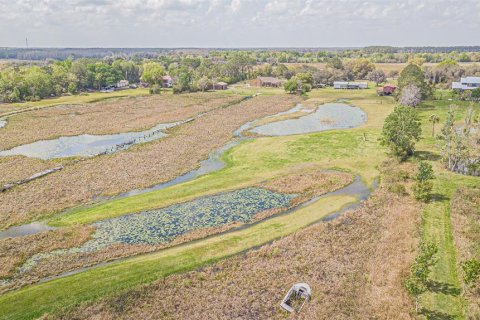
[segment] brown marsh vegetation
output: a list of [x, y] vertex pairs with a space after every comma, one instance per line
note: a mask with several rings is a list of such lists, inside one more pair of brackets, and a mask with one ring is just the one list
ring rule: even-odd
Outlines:
[[2, 199], [0, 203], [0, 228], [38, 218], [47, 214], [51, 214], [80, 203], [91, 201], [95, 196], [111, 195], [137, 188], [147, 187], [157, 183], [167, 181], [198, 166], [200, 160], [206, 159], [211, 151], [222, 146], [232, 138], [232, 132], [246, 122], [269, 115], [288, 110], [301, 100], [298, 96], [282, 96], [260, 96], [223, 108], [216, 109], [193, 121], [182, 125], [170, 131], [171, 135], [166, 138], [133, 147], [125, 151], [69, 163], [63, 170], [24, 185], [12, 189], [0, 195]]
[[313, 292], [312, 299], [295, 319], [352, 319], [360, 314], [379, 319], [391, 318], [400, 319], [410, 319], [411, 301], [403, 289], [403, 280], [415, 256], [418, 240], [417, 227], [419, 220], [420, 205], [411, 198], [393, 195], [384, 188], [380, 189], [358, 209], [347, 213], [333, 222], [317, 224], [258, 249], [217, 263], [197, 271], [173, 275], [153, 284], [123, 293], [60, 315], [60, 319], [274, 319], [288, 318], [286, 314], [277, 306], [292, 283], [304, 281], [311, 285]]
[[[93, 252], [82, 252], [66, 254], [58, 256], [53, 255], [40, 261], [31, 269], [15, 276], [9, 283], [4, 285], [1, 290], [5, 291], [49, 277], [73, 270], [120, 258], [154, 251], [224, 232], [242, 225], [239, 221], [222, 226], [200, 229], [187, 233], [176, 238], [167, 244], [151, 245], [139, 245], [115, 244], [103, 249]], [[65, 249], [77, 247], [86, 242], [94, 228], [79, 226], [74, 229], [68, 228], [44, 232], [36, 235], [19, 238], [0, 240], [0, 259], [5, 256], [5, 270], [9, 265], [8, 272], [3, 272], [5, 278], [10, 278], [17, 266], [36, 253], [53, 251], [55, 249]], [[352, 175], [345, 173], [319, 171], [314, 167], [305, 165], [295, 169], [289, 174], [261, 183], [255, 186], [281, 193], [294, 193], [299, 195], [291, 201], [291, 208], [315, 196], [334, 191], [352, 182]], [[251, 221], [258, 221], [286, 210], [290, 208], [278, 208], [260, 212], [253, 217]], [[65, 235], [76, 235], [77, 240], [72, 242]], [[22, 242], [24, 246], [22, 250], [17, 249]], [[71, 232], [76, 229], [76, 233]], [[15, 253], [20, 251], [20, 255]]]
[[47, 252], [57, 249], [62, 249], [77, 246], [88, 240], [93, 230], [91, 227], [79, 227], [70, 227], [17, 238], [8, 238], [0, 240], [0, 278], [7, 278], [12, 276], [15, 269], [27, 259], [35, 254]]
[[73, 136], [83, 134], [110, 134], [133, 131], [141, 131], [152, 127], [159, 123], [168, 123], [187, 119], [201, 113], [236, 102], [240, 101], [243, 97], [222, 94], [204, 93], [205, 94], [163, 95], [155, 95], [144, 97], [132, 97], [90, 104], [74, 105], [62, 105], [21, 114], [9, 118], [7, 127], [2, 130], [2, 139], [0, 143], [0, 149], [5, 150], [20, 145], [40, 140], [52, 139], [61, 136]]

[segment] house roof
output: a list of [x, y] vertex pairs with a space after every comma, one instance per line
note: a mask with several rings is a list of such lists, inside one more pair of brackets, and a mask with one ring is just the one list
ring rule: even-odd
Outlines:
[[464, 89], [467, 87], [461, 84], [463, 83], [459, 82], [452, 82], [452, 89]]
[[398, 87], [392, 84], [385, 84], [384, 87], [385, 88], [389, 87], [392, 88], [396, 88]]
[[223, 85], [221, 86], [229, 85], [225, 82], [218, 82], [217, 85]]
[[171, 76], [165, 75], [167, 76], [162, 76], [162, 79], [165, 80], [172, 80]]
[[258, 77], [258, 79], [259, 79], [263, 82], [278, 83], [283, 82], [279, 79], [274, 77]]
[[480, 77], [462, 77], [461, 79], [461, 83], [472, 84], [476, 84], [480, 83]]
[[334, 81], [334, 85], [360, 85], [358, 86], [362, 85], [366, 86], [369, 84], [366, 82], [354, 82], [338, 81]]

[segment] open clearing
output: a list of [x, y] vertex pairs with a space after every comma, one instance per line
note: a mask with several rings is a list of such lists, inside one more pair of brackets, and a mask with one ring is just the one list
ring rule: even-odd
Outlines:
[[[361, 175], [362, 179], [371, 185], [378, 173], [371, 161], [379, 164], [384, 155], [382, 150], [372, 154], [378, 133], [378, 128], [372, 129], [360, 128], [346, 131], [332, 131], [315, 134], [269, 138], [261, 138], [246, 142], [228, 152], [224, 157], [227, 165], [224, 169], [201, 177], [192, 181], [165, 189], [89, 207], [74, 210], [53, 220], [53, 224], [89, 223], [111, 217], [160, 207], [184, 201], [208, 194], [236, 189], [260, 182], [287, 172], [296, 166], [307, 164], [320, 168], [341, 169]], [[179, 250], [193, 246], [206, 246], [205, 250], [216, 252], [214, 258], [204, 254], [199, 259], [202, 250], [186, 251], [184, 255], [177, 255], [174, 262], [165, 261], [161, 263], [166, 269], [159, 274], [155, 273], [145, 279], [145, 274], [132, 275], [132, 283], [116, 273], [115, 279], [121, 280], [115, 285], [100, 286], [96, 281], [95, 290], [103, 290], [98, 293], [82, 289], [78, 296], [70, 295], [71, 301], [59, 301], [55, 306], [44, 304], [47, 309], [76, 303], [83, 300], [91, 300], [94, 296], [114, 293], [118, 290], [149, 281], [175, 271], [189, 269], [235, 253], [290, 233], [317, 220], [322, 216], [336, 210], [353, 199], [348, 196], [323, 198], [313, 205], [289, 215], [278, 217], [240, 231], [242, 236], [230, 233], [173, 248], [164, 250], [157, 253], [162, 255], [173, 250]], [[361, 106], [369, 114], [379, 114], [384, 117], [391, 109], [391, 105], [385, 104], [383, 110], [379, 110], [380, 103], [373, 90], [369, 90], [367, 95], [360, 94], [361, 99], [351, 101], [355, 105]], [[45, 288], [49, 293], [51, 289], [50, 284], [58, 282], [60, 287], [54, 290], [61, 294], [59, 288], [64, 286], [64, 281], [71, 281], [71, 276], [47, 282], [4, 295], [4, 299], [22, 292], [30, 296], [29, 288]], [[341, 97], [339, 93], [329, 89], [322, 98], [332, 102]], [[152, 264], [160, 272], [155, 254], [132, 259], [152, 259]], [[91, 277], [98, 277], [94, 274], [100, 269], [96, 268], [73, 277], [82, 277], [89, 273]], [[230, 239], [227, 246], [223, 241], [219, 244], [210, 244], [215, 239], [220, 239], [224, 237]], [[133, 269], [121, 261], [105, 268], [116, 265], [127, 270]], [[263, 227], [274, 228], [267, 232], [263, 230], [256, 237], [254, 231]], [[302, 211], [311, 213], [301, 215], [302, 219], [296, 218]], [[288, 223], [283, 224], [275, 223], [287, 218]], [[353, 163], [349, 157], [353, 152], [356, 156]], [[240, 246], [233, 246], [231, 241], [240, 242]], [[366, 130], [368, 139], [364, 141], [363, 134]], [[269, 102], [274, 96], [269, 99], [267, 96], [262, 98]], [[277, 98], [284, 102], [286, 96]], [[42, 296], [51, 295], [43, 291]], [[320, 103], [321, 99], [317, 99], [314, 103]], [[246, 101], [249, 103], [259, 98]], [[14, 299], [20, 301], [18, 295]], [[107, 283], [109, 278], [105, 276]], [[30, 312], [23, 308], [26, 313]]]
[[110, 99], [116, 99], [125, 97], [140, 96], [148, 95], [148, 89], [127, 89], [129, 90], [116, 91], [108, 93], [100, 93], [100, 92], [80, 94], [80, 95], [67, 96], [31, 102], [8, 104], [0, 104], [0, 117], [3, 117], [18, 113], [28, 112], [44, 108], [60, 105], [79, 104], [92, 103]]
[[12, 189], [2, 194], [0, 209], [3, 214], [0, 218], [0, 225], [5, 226], [16, 224], [56, 212], [80, 203], [91, 201], [94, 197], [110, 195], [167, 181], [198, 166], [200, 161], [207, 158], [210, 152], [226, 144], [232, 137], [232, 132], [245, 123], [254, 119], [290, 109], [299, 101], [299, 97], [269, 96], [260, 96], [222, 108], [216, 109], [193, 121], [176, 127], [167, 138], [135, 146], [127, 150], [113, 154], [68, 163], [63, 170], [27, 184]]
[[[92, 194], [88, 193], [72, 198], [73, 190], [94, 188], [98, 194], [112, 194], [169, 179], [197, 165], [199, 161], [231, 139], [233, 131], [248, 121], [289, 109], [300, 100], [273, 89], [269, 93], [215, 110], [196, 120], [174, 129], [168, 138], [111, 155], [98, 157], [72, 164], [65, 171], [75, 184], [56, 178], [66, 175], [63, 171], [0, 195], [8, 202], [1, 210], [22, 203], [11, 212], [4, 225], [43, 216], [46, 222], [65, 230], [135, 213], [162, 208], [213, 195], [258, 186], [277, 192], [297, 192], [301, 184], [313, 194], [328, 190], [310, 187], [309, 180], [297, 174], [302, 171], [331, 169], [359, 176], [369, 186], [374, 186], [377, 178], [382, 175], [380, 186], [369, 199], [358, 208], [329, 223], [311, 224], [357, 200], [350, 195], [328, 195], [300, 209], [217, 235], [200, 234], [195, 240], [171, 247], [93, 267], [83, 271], [37, 284], [32, 284], [0, 296], [0, 319], [31, 319], [48, 313], [47, 318], [76, 319], [101, 319], [177, 318], [202, 319], [206, 317], [229, 318], [286, 318], [277, 305], [292, 282], [307, 281], [315, 288], [313, 298], [298, 317], [302, 319], [351, 318], [363, 313], [377, 318], [414, 319], [413, 301], [405, 292], [403, 282], [415, 257], [420, 239], [435, 241], [439, 248], [438, 261], [433, 270], [428, 291], [420, 297], [421, 318], [465, 319], [469, 302], [476, 297], [465, 298], [461, 291], [462, 284], [451, 220], [452, 200], [459, 187], [480, 188], [478, 178], [461, 176], [447, 172], [441, 167], [428, 118], [434, 112], [444, 120], [450, 101], [426, 101], [419, 109], [424, 134], [413, 160], [400, 165], [391, 161], [377, 142], [384, 120], [396, 104], [391, 97], [378, 97], [374, 89], [358, 91], [313, 90], [303, 104], [309, 108], [343, 99], [345, 103], [362, 108], [368, 114], [368, 121], [358, 128], [278, 137], [258, 137], [241, 143], [224, 154], [225, 167], [187, 182], [142, 194], [76, 207], [61, 215], [53, 215], [54, 211], [90, 201]], [[424, 159], [434, 164], [437, 177], [434, 182], [435, 201], [425, 204], [413, 201], [411, 187], [417, 161]], [[126, 172], [121, 176], [113, 172], [85, 171], [84, 164], [114, 166], [119, 161]], [[123, 167], [140, 159], [156, 159], [156, 163], [141, 170]], [[389, 186], [400, 182], [406, 185], [408, 195], [394, 195]], [[115, 180], [112, 185], [87, 182], [106, 173]], [[172, 139], [167, 159], [159, 158], [159, 150], [152, 150]], [[254, 89], [239, 87], [218, 94], [227, 97], [236, 89], [244, 94], [253, 93]], [[40, 247], [35, 239], [32, 252], [61, 248], [56, 245]], [[67, 187], [65, 195], [51, 193], [57, 183]], [[40, 195], [55, 199], [52, 203], [42, 202]], [[31, 204], [22, 202], [27, 195], [33, 198]], [[183, 152], [175, 153], [176, 148], [186, 146]], [[196, 137], [191, 144], [184, 137]], [[130, 155], [133, 162], [128, 162], [124, 155]], [[20, 219], [13, 214], [24, 211]], [[467, 104], [459, 103], [463, 112]], [[198, 140], [203, 135], [211, 139]], [[47, 181], [50, 187], [41, 187]], [[11, 272], [10, 266], [3, 274]]]

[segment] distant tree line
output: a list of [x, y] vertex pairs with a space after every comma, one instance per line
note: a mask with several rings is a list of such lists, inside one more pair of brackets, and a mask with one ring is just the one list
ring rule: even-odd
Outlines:
[[311, 63], [326, 62], [330, 59], [337, 57], [343, 59], [368, 58], [377, 63], [407, 62], [414, 57], [419, 57], [428, 62], [439, 62], [449, 59], [460, 62], [480, 62], [480, 46], [460, 47], [405, 47], [373, 46], [362, 48], [263, 48], [245, 50], [241, 49], [219, 49], [185, 48], [170, 49], [166, 48], [47, 48], [0, 48], [0, 59], [37, 60], [45, 60], [49, 59], [62, 60], [70, 58], [78, 59], [83, 58], [94, 58], [101, 59], [106, 57], [130, 59], [157, 58], [163, 56], [194, 55], [192, 56], [215, 57], [219, 59], [226, 59], [230, 55], [241, 52], [246, 53], [258, 62], [293, 63]]
[[[331, 84], [335, 81], [369, 80], [379, 85], [385, 82], [387, 78], [396, 78], [400, 74], [394, 70], [387, 73], [375, 67], [375, 54], [392, 54], [387, 50], [370, 53], [370, 57], [354, 57], [367, 52], [367, 49], [358, 50], [330, 51], [314, 51], [234, 50], [185, 49], [184, 53], [178, 49], [167, 49], [161, 54], [155, 57], [144, 58], [134, 55], [140, 52], [151, 55], [156, 51], [137, 51], [138, 49], [125, 49], [131, 56], [118, 57], [122, 49], [108, 49], [118, 55], [101, 58], [89, 58], [37, 61], [13, 61], [0, 64], [0, 102], [30, 101], [66, 94], [74, 94], [88, 90], [95, 90], [114, 85], [120, 80], [125, 79], [132, 83], [145, 82], [149, 84], [153, 94], [161, 91], [162, 76], [168, 75], [174, 78], [174, 93], [197, 91], [205, 91], [217, 82], [233, 83], [261, 76], [269, 76], [287, 79], [285, 90], [289, 92], [308, 92], [313, 88]], [[408, 54], [410, 64], [405, 69], [399, 79], [399, 89], [396, 94], [399, 99], [404, 92], [403, 104], [413, 106], [430, 95], [434, 87], [448, 87], [463, 75], [480, 76], [480, 65], [473, 64], [464, 66], [449, 56], [457, 51], [442, 53], [444, 60], [436, 66], [424, 65], [426, 59], [420, 54]], [[107, 49], [78, 49], [98, 54]], [[321, 65], [307, 63], [313, 59], [324, 61]], [[305, 60], [307, 58], [305, 63], [288, 64], [288, 62]], [[402, 90], [406, 83], [416, 86]], [[57, 49], [70, 53], [77, 49]]]

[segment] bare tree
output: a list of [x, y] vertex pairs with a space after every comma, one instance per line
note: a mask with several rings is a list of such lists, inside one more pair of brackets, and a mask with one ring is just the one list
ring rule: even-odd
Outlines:
[[209, 79], [205, 76], [204, 76], [198, 80], [198, 85], [199, 89], [203, 92], [208, 88], [209, 84]]
[[422, 99], [422, 96], [421, 89], [414, 85], [409, 85], [403, 89], [401, 93], [401, 96], [399, 102], [403, 105], [414, 107], [421, 103]]
[[385, 73], [381, 70], [376, 70], [369, 72], [367, 75], [367, 80], [374, 81], [376, 84], [377, 87], [380, 83], [382, 83], [386, 81], [386, 77]]

